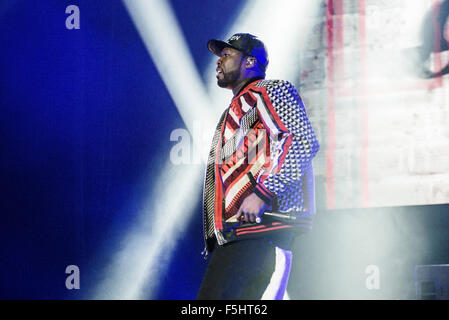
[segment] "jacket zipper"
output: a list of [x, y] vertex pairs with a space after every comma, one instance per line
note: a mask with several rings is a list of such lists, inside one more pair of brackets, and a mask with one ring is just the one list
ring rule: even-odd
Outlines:
[[[208, 258], [209, 252], [208, 248], [207, 247], [207, 219], [204, 208], [204, 192], [203, 195], [203, 237], [205, 246], [201, 254], [203, 255], [205, 260]], [[217, 241], [220, 245], [226, 243], [226, 242], [221, 234], [216, 228], [215, 223], [215, 218], [213, 222], [214, 231]], [[227, 116], [228, 116], [229, 108], [227, 108], [223, 113], [218, 125], [217, 126], [217, 130], [225, 124]], [[207, 173], [208, 163], [206, 164], [205, 177]], [[205, 190], [205, 186], [206, 180], [204, 180], [203, 185], [203, 190]], [[219, 152], [217, 149], [217, 153]]]

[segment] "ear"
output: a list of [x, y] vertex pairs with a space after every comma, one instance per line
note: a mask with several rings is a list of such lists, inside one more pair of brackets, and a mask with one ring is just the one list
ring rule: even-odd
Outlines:
[[247, 57], [246, 63], [246, 67], [249, 68], [250, 68], [254, 67], [256, 63], [256, 59], [253, 57]]

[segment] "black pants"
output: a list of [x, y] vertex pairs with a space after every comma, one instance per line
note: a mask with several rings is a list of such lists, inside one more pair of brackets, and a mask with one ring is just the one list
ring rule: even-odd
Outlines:
[[229, 243], [222, 246], [216, 245], [209, 263], [196, 299], [204, 300], [208, 299], [219, 300], [259, 300], [262, 296], [269, 283], [275, 268], [276, 254], [276, 246], [289, 250], [293, 241], [293, 234], [284, 232], [281, 236], [243, 240]]

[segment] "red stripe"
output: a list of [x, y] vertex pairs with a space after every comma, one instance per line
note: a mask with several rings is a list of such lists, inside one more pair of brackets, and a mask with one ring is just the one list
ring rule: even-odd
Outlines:
[[265, 225], [259, 225], [257, 226], [249, 227], [245, 227], [239, 228], [238, 227], [237, 232], [242, 232], [248, 230], [252, 230], [264, 228], [268, 227]]
[[[441, 36], [441, 31], [438, 24], [438, 17], [440, 10], [441, 0], [433, 0], [432, 11], [432, 17], [434, 36], [434, 62], [434, 71], [439, 72], [442, 68], [442, 60], [440, 40]], [[438, 87], [442, 87], [443, 83], [442, 81], [442, 77], [438, 77], [434, 80], [438, 83]]]
[[[257, 225], [259, 226], [247, 227], [242, 227], [237, 229], [237, 232], [242, 232], [248, 230], [252, 230], [264, 228], [269, 228], [265, 225]], [[275, 226], [281, 225], [281, 223], [279, 222], [274, 222], [270, 225]]]
[[246, 112], [243, 112], [242, 106], [240, 98], [235, 98], [232, 103], [231, 107], [235, 114], [239, 120], [240, 122], [240, 120], [245, 113]]
[[[267, 145], [266, 143], [267, 137], [264, 130], [260, 131], [258, 126], [263, 124], [259, 123], [254, 129], [255, 135], [254, 133], [255, 139], [250, 145], [250, 148], [248, 154], [248, 159], [247, 159], [249, 164], [254, 164], [261, 156], [267, 149]], [[268, 157], [265, 152], [264, 157], [265, 155], [265, 162], [264, 167], [268, 161], [269, 157]], [[259, 135], [263, 135], [259, 142], [255, 143], [254, 141], [256, 141]]]
[[336, 26], [335, 30], [336, 34], [335, 40], [336, 40], [334, 53], [336, 57], [336, 64], [335, 64], [338, 80], [342, 79], [344, 74], [344, 0], [334, 0], [335, 16], [335, 20]]
[[227, 119], [226, 121], [226, 125], [230, 128], [232, 133], [234, 133], [237, 128], [238, 130], [239, 126], [235, 121], [231, 115], [229, 114]]
[[234, 134], [238, 127], [233, 119], [230, 120], [226, 122], [226, 126], [230, 131], [233, 135]]
[[251, 90], [247, 92], [247, 93], [251, 99], [255, 101], [255, 106], [257, 103], [257, 99], [253, 92]]
[[293, 135], [289, 134], [286, 138], [286, 139], [282, 147], [283, 151], [283, 153], [279, 159], [278, 162], [277, 168], [274, 173], [278, 173], [282, 167], [289, 149], [293, 141]]
[[227, 178], [224, 182], [224, 186], [227, 194], [229, 187], [234, 184], [234, 182], [240, 180], [241, 176], [246, 174], [250, 169], [249, 164], [245, 162], [243, 162], [238, 168], [234, 169], [234, 172], [230, 175]]
[[[285, 126], [280, 119], [271, 103], [270, 98], [269, 98], [267, 93], [266, 88], [262, 87], [260, 88], [254, 88], [253, 90], [253, 94], [258, 94], [258, 95], [263, 101], [263, 102], [268, 110], [267, 111], [268, 114], [271, 115], [270, 120], [271, 120], [278, 131], [288, 132], [287, 128]], [[271, 130], [270, 126], [268, 126], [265, 120], [266, 120], [261, 114], [258, 107], [257, 113], [258, 112], [259, 120], [263, 123], [263, 126], [271, 136]]]
[[335, 209], [334, 169], [335, 151], [335, 129], [334, 90], [334, 57], [333, 42], [334, 38], [333, 19], [333, 0], [327, 0], [327, 9], [326, 13], [327, 23], [327, 55], [328, 59], [327, 76], [327, 92], [328, 106], [327, 129], [327, 149], [325, 153], [326, 159], [326, 205], [327, 209]]
[[248, 138], [250, 143], [253, 144], [256, 139], [257, 139], [257, 137], [254, 132], [254, 130], [252, 131], [248, 134]]
[[[234, 177], [237, 177], [241, 175], [241, 172], [246, 170], [248, 166], [248, 164], [244, 162], [237, 168], [235, 168], [233, 172], [223, 181], [225, 189], [227, 189], [232, 182], [237, 179]], [[229, 171], [228, 169], [227, 171]], [[232, 178], [233, 177], [235, 178]]]
[[249, 105], [252, 107], [256, 106], [257, 100], [248, 92], [243, 95], [243, 96], [245, 100], [248, 104]]
[[269, 198], [273, 198], [274, 196], [275, 195], [268, 190], [266, 188], [262, 183], [259, 183], [257, 186], [258, 190], [267, 197]]
[[[264, 150], [262, 143], [263, 139], [257, 144], [257, 148], [254, 144], [253, 146], [256, 147], [257, 154], [255, 155], [255, 159], [248, 159], [247, 157], [247, 161], [243, 161], [243, 163], [237, 168], [234, 170], [236, 171], [231, 174], [233, 176], [237, 175], [237, 178], [231, 179], [230, 178], [231, 176], [227, 178], [224, 182], [225, 189], [228, 189], [229, 185], [235, 180], [239, 180], [241, 175], [247, 173], [255, 163], [257, 158], [258, 159], [259, 159]], [[231, 167], [236, 164], [233, 163], [230, 167]], [[228, 171], [227, 169], [226, 172]]]
[[[223, 132], [226, 126], [222, 125], [220, 132], [220, 137], [217, 144], [216, 149], [215, 180], [216, 184], [215, 193], [215, 213], [214, 211], [215, 219], [215, 225], [218, 230], [223, 230], [223, 226], [222, 222], [223, 216], [223, 209], [222, 205], [223, 199], [223, 189], [222, 180], [220, 172], [220, 164], [221, 162], [219, 158], [220, 152], [218, 152], [219, 148], [222, 143]], [[229, 110], [226, 115], [226, 117], [229, 117]]]
[[[285, 140], [281, 148], [282, 148], [283, 152], [281, 156], [278, 160], [277, 164], [275, 164], [276, 165], [276, 169], [274, 172], [274, 174], [278, 173], [282, 167], [283, 162], [284, 164], [285, 158], [291, 145], [293, 140], [293, 137], [290, 133]], [[259, 181], [263, 182], [267, 179], [270, 174], [271, 173], [267, 173], [262, 175]], [[271, 158], [270, 160], [270, 169], [273, 165], [274, 166], [271, 162]]]
[[279, 130], [284, 132], [288, 132], [288, 130], [280, 119], [277, 113], [271, 103], [271, 101], [269, 97], [265, 87], [261, 88], [259, 88], [262, 95], [262, 97], [272, 117], [275, 124], [279, 129]]
[[[283, 133], [288, 135], [282, 147], [283, 153], [279, 159], [278, 158], [277, 169], [275, 170], [275, 174], [279, 172], [281, 168], [292, 142], [293, 136], [291, 135], [286, 127], [279, 117], [277, 113], [271, 103], [271, 101], [265, 88], [261, 88], [260, 92], [267, 108], [273, 119], [272, 119], [274, 123], [278, 128]], [[263, 175], [260, 180], [262, 183], [267, 177], [267, 175]], [[270, 132], [270, 128], [264, 123], [265, 128]]]
[[252, 188], [250, 182], [240, 189], [240, 190], [236, 195], [230, 204], [225, 209], [225, 218], [227, 219], [237, 214], [238, 211], [244, 199], [252, 193]]
[[[246, 174], [250, 171], [254, 164], [254, 161], [253, 163], [249, 163], [249, 161], [244, 161], [241, 166], [239, 166], [231, 175], [233, 176], [237, 175], [237, 177], [231, 180], [230, 178], [231, 176], [228, 177], [224, 183], [226, 191], [225, 195], [227, 196], [228, 192], [229, 194], [230, 187], [235, 184], [236, 181], [238, 181]], [[260, 154], [265, 150], [261, 149], [257, 152], [256, 159], [260, 158]]]
[[236, 233], [237, 236], [250, 233], [258, 233], [263, 232], [280, 229], [291, 228], [293, 227], [290, 225], [284, 225], [282, 226], [274, 227], [261, 229], [261, 230], [243, 231], [239, 232], [241, 231], [237, 230]]

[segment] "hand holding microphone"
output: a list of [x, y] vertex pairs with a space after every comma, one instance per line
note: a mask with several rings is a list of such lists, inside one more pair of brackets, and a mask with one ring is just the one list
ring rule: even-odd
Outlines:
[[254, 193], [253, 193], [246, 197], [243, 201], [235, 217], [237, 221], [245, 221], [255, 223], [259, 223], [263, 222], [261, 216], [267, 207], [266, 203]]

